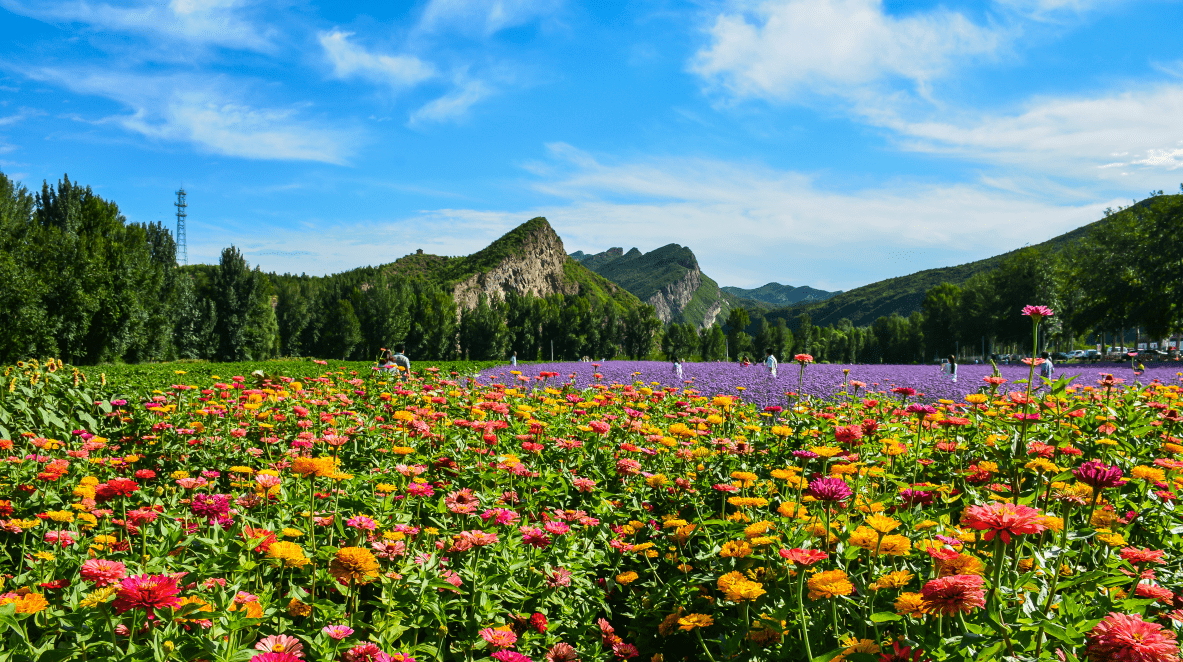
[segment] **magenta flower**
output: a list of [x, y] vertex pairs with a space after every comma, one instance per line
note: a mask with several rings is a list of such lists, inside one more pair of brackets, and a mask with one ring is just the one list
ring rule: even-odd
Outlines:
[[357, 515], [346, 521], [346, 525], [360, 530], [373, 531], [377, 528], [377, 522], [374, 520], [364, 515]]
[[1085, 462], [1079, 467], [1073, 469], [1073, 473], [1080, 481], [1098, 489], [1121, 486], [1127, 482], [1122, 478], [1123, 474], [1121, 469], [1115, 466], [1110, 466], [1094, 460]]
[[852, 491], [845, 481], [839, 478], [819, 478], [809, 483], [808, 494], [820, 501], [835, 502], [843, 501], [852, 496]]
[[337, 641], [341, 641], [354, 633], [353, 629], [345, 625], [333, 625], [322, 628], [322, 632], [331, 638]]
[[1022, 315], [1031, 317], [1033, 321], [1037, 322], [1046, 317], [1050, 317], [1054, 315], [1053, 311], [1049, 307], [1040, 305], [1027, 305], [1022, 310]]

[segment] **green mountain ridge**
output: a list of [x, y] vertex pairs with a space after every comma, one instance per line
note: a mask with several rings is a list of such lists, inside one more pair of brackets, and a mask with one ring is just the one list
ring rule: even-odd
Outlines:
[[[1015, 249], [995, 256], [955, 266], [930, 269], [903, 276], [886, 279], [846, 291], [820, 302], [806, 301], [788, 307], [777, 312], [789, 315], [808, 313], [813, 324], [823, 326], [836, 323], [842, 319], [848, 319], [856, 326], [871, 325], [877, 318], [895, 313], [905, 317], [920, 309], [926, 293], [931, 288], [946, 282], [960, 286], [977, 274], [997, 269], [1006, 259], [1027, 248], [1059, 252], [1079, 242], [1092, 231], [1108, 222], [1106, 218], [1085, 225], [1040, 243]], [[1135, 204], [1148, 204], [1152, 197]]]
[[626, 252], [618, 246], [596, 254], [589, 254], [579, 251], [571, 254], [571, 258], [591, 270], [626, 289], [639, 299], [654, 306], [660, 319], [665, 322], [690, 323], [698, 327], [709, 326], [729, 311], [730, 307], [718, 284], [701, 272], [695, 254], [687, 247], [672, 243], [644, 254], [635, 247]]
[[720, 288], [725, 292], [741, 299], [751, 300], [778, 307], [791, 305], [802, 302], [825, 300], [842, 293], [841, 291], [829, 292], [806, 286], [796, 287], [772, 282], [758, 288], [748, 289], [731, 286], [725, 286]]

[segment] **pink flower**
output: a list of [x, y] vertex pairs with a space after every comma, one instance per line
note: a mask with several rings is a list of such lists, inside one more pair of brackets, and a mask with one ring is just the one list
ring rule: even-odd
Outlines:
[[[289, 655], [295, 658], [304, 658], [303, 645], [298, 639], [291, 636], [279, 634], [266, 637], [257, 642], [255, 646], [256, 650], [264, 651], [270, 653], [280, 653]], [[252, 659], [258, 659], [258, 656]]]
[[551, 540], [542, 529], [534, 527], [524, 527], [519, 527], [523, 537], [523, 543], [538, 548], [544, 548], [550, 545]]
[[953, 575], [928, 581], [921, 589], [924, 612], [945, 615], [953, 615], [959, 612], [966, 613], [985, 606], [984, 578], [974, 575]]
[[123, 563], [104, 559], [91, 559], [84, 562], [80, 571], [83, 580], [94, 583], [96, 587], [104, 587], [119, 583], [126, 575], [126, 568]]
[[1037, 322], [1046, 317], [1050, 317], [1054, 315], [1053, 311], [1049, 307], [1040, 305], [1027, 305], [1022, 310], [1022, 315], [1031, 317], [1033, 321]]
[[513, 651], [505, 650], [501, 650], [493, 653], [491, 657], [499, 662], [533, 662], [531, 658], [523, 654]]
[[574, 479], [573, 484], [579, 492], [588, 493], [595, 491], [596, 481], [592, 479], [581, 477]]
[[455, 514], [474, 514], [479, 504], [479, 499], [470, 488], [465, 488], [451, 493], [445, 497], [445, 504], [449, 511]]
[[345, 662], [378, 662], [386, 658], [386, 654], [375, 644], [367, 642], [353, 647], [346, 651], [344, 655]]
[[508, 648], [513, 646], [517, 641], [517, 635], [511, 631], [507, 630], [501, 630], [490, 628], [484, 628], [477, 633], [491, 646], [498, 648]]
[[565, 587], [570, 585], [571, 581], [572, 573], [568, 570], [562, 567], [556, 567], [545, 574], [547, 586], [551, 588]]
[[411, 496], [426, 497], [434, 496], [434, 488], [428, 483], [411, 482], [406, 489], [407, 494]]
[[812, 363], [814, 361], [814, 357], [809, 354], [798, 354], [793, 357], [799, 364], [803, 366], [808, 363]]
[[1115, 466], [1109, 466], [1099, 461], [1086, 461], [1079, 467], [1073, 469], [1073, 473], [1079, 481], [1087, 484], [1097, 489], [1102, 489], [1124, 485], [1127, 481], [1122, 478], [1123, 474], [1122, 470]]
[[286, 652], [266, 652], [251, 657], [251, 662], [298, 662], [301, 658]]
[[322, 628], [322, 632], [331, 638], [337, 641], [341, 641], [354, 633], [354, 630], [346, 625], [333, 625]]
[[808, 494], [820, 501], [835, 502], [845, 501], [852, 495], [852, 491], [848, 484], [841, 478], [819, 478], [809, 483]]
[[373, 531], [377, 528], [377, 522], [365, 515], [357, 515], [346, 521], [346, 525], [360, 530]]
[[176, 608], [180, 603], [178, 596], [180, 592], [176, 578], [171, 576], [142, 574], [123, 579], [118, 590], [117, 596], [112, 605], [119, 614], [134, 609], [144, 609], [150, 618], [154, 618], [154, 610], [158, 608]]
[[1088, 633], [1086, 655], [1094, 662], [1179, 662], [1179, 649], [1174, 633], [1153, 622], [1143, 621], [1140, 615], [1112, 612]]
[[1047, 528], [1040, 520], [1041, 515], [1038, 510], [1027, 506], [1008, 503], [995, 503], [985, 506], [971, 506], [966, 509], [961, 519], [962, 526], [986, 531], [982, 538], [987, 541], [993, 540], [996, 535], [1000, 535], [1004, 544], [1009, 543], [1012, 535], [1032, 534], [1041, 532]]

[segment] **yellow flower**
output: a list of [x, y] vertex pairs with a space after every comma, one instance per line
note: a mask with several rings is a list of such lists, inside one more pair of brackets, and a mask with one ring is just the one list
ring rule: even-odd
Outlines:
[[58, 523], [69, 523], [73, 522], [75, 518], [74, 514], [67, 511], [48, 511], [46, 514], [49, 518], [51, 520]]
[[912, 545], [910, 539], [904, 536], [898, 535], [888, 535], [883, 538], [878, 550], [880, 555], [893, 556], [902, 556], [910, 554]]
[[340, 581], [348, 585], [366, 584], [376, 580], [379, 574], [379, 567], [376, 559], [370, 551], [359, 547], [346, 547], [338, 550], [329, 566], [329, 572]]
[[723, 544], [720, 556], [724, 558], [743, 558], [749, 556], [753, 550], [747, 541], [730, 541]]
[[864, 526], [859, 526], [851, 535], [849, 539], [849, 543], [854, 546], [869, 550], [874, 550], [879, 541], [880, 534], [868, 527]]
[[708, 615], [695, 613], [678, 619], [679, 630], [690, 631], [696, 628], [703, 628], [711, 626], [714, 622], [712, 617]]
[[831, 458], [840, 454], [843, 452], [841, 448], [825, 446], [817, 446], [809, 448], [811, 451], [824, 458]]
[[105, 602], [116, 594], [118, 589], [115, 585], [97, 589], [87, 594], [79, 603], [79, 608], [89, 608], [94, 607]]
[[310, 561], [301, 546], [295, 543], [286, 541], [278, 541], [271, 544], [266, 553], [267, 558], [276, 561], [278, 565], [291, 568], [301, 568], [307, 565]]
[[744, 530], [745, 536], [749, 541], [753, 538], [761, 536], [767, 532], [772, 528], [772, 523], [768, 521], [761, 521], [748, 525]]
[[895, 601], [893, 605], [897, 614], [908, 616], [923, 616], [922, 605], [923, 607], [923, 598], [920, 593], [906, 592], [900, 595]]
[[841, 645], [846, 647], [841, 655], [847, 655], [855, 653], [870, 654], [877, 654], [881, 652], [880, 646], [873, 639], [858, 639], [853, 636], [847, 636], [841, 640]]
[[288, 605], [288, 610], [289, 614], [292, 618], [305, 617], [312, 613], [312, 606], [303, 602], [296, 598], [292, 598]]
[[887, 573], [868, 586], [871, 590], [894, 589], [902, 588], [911, 582], [915, 575], [907, 570], [895, 570]]
[[42, 594], [34, 593], [24, 593], [26, 594], [12, 593], [0, 598], [0, 606], [14, 603], [17, 614], [35, 614], [47, 608], [49, 604]]
[[1157, 467], [1137, 466], [1132, 469], [1131, 475], [1136, 479], [1151, 482], [1158, 482], [1165, 481], [1165, 471]]
[[616, 576], [616, 583], [623, 585], [627, 585], [638, 579], [639, 575], [633, 571], [629, 571]]
[[821, 598], [833, 598], [837, 596], [849, 595], [853, 592], [854, 588], [845, 572], [841, 570], [820, 571], [806, 581], [809, 592], [809, 599], [814, 600]]
[[745, 488], [753, 486], [758, 479], [757, 474], [743, 471], [735, 471], [730, 474], [730, 477], [741, 482], [740, 487]]
[[902, 524], [893, 518], [881, 515], [871, 515], [865, 518], [866, 524], [876, 532], [884, 534], [889, 533]]
[[760, 497], [740, 497], [730, 497], [727, 502], [739, 508], [756, 507], [763, 507], [768, 505], [768, 500]]

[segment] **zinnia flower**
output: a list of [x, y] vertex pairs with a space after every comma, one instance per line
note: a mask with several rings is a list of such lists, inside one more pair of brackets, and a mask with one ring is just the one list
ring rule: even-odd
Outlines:
[[832, 598], [853, 593], [854, 588], [846, 573], [841, 570], [830, 570], [816, 573], [806, 581], [809, 592], [808, 597], [812, 600], [823, 598]]
[[331, 638], [337, 641], [340, 641], [346, 638], [354, 632], [354, 630], [346, 625], [333, 625], [322, 628], [322, 632]]
[[1027, 305], [1022, 310], [1022, 315], [1031, 317], [1034, 321], [1038, 322], [1045, 317], [1050, 317], [1054, 315], [1053, 311], [1049, 307], [1041, 305]]
[[[304, 658], [303, 645], [298, 639], [289, 635], [278, 634], [265, 637], [255, 644], [255, 649], [271, 653], [280, 653], [290, 655], [293, 659]], [[259, 660], [258, 656], [252, 659]]]
[[118, 595], [112, 604], [119, 614], [134, 609], [144, 609], [150, 618], [154, 618], [154, 610], [158, 608], [176, 608], [180, 603], [178, 596], [180, 592], [176, 578], [170, 576], [141, 574], [123, 579], [118, 590]]
[[491, 646], [498, 648], [506, 648], [511, 647], [517, 642], [517, 635], [509, 630], [503, 630], [491, 628], [484, 628], [477, 633]]
[[852, 495], [852, 491], [848, 484], [842, 479], [838, 478], [820, 478], [809, 482], [808, 494], [816, 499], [820, 501], [837, 502], [844, 501]]
[[690, 631], [696, 628], [703, 628], [708, 627], [714, 623], [713, 618], [708, 615], [695, 613], [678, 619], [679, 629], [685, 631]]
[[379, 568], [377, 560], [370, 551], [360, 547], [346, 547], [338, 550], [329, 566], [329, 572], [339, 581], [344, 584], [351, 585], [365, 584], [374, 581], [379, 576]]
[[778, 553], [784, 558], [799, 566], [804, 567], [811, 565], [827, 558], [828, 554], [820, 550], [796, 548], [792, 549], [780, 549]]
[[1120, 554], [1121, 558], [1134, 565], [1159, 564], [1165, 563], [1164, 559], [1165, 553], [1164, 551], [1145, 549], [1139, 549], [1132, 547], [1127, 547], [1120, 550]]
[[1122, 478], [1123, 474], [1122, 470], [1115, 466], [1110, 466], [1098, 461], [1086, 461], [1079, 467], [1073, 469], [1073, 473], [1079, 481], [1098, 489], [1102, 489], [1124, 485], [1126, 481]]
[[922, 588], [921, 593], [923, 601], [923, 612], [945, 615], [953, 615], [959, 612], [966, 613], [985, 606], [984, 578], [974, 575], [953, 575], [928, 581]]
[[986, 506], [971, 506], [966, 509], [961, 520], [963, 526], [986, 531], [982, 538], [987, 541], [993, 540], [996, 535], [1001, 536], [1003, 544], [1008, 544], [1012, 535], [1032, 534], [1041, 532], [1047, 528], [1041, 520], [1039, 511], [1028, 506], [1005, 503], [994, 503]]
[[126, 576], [126, 568], [123, 563], [104, 559], [89, 559], [83, 563], [80, 573], [84, 581], [93, 582], [98, 588], [109, 586], [119, 582]]
[[1179, 649], [1174, 633], [1153, 622], [1143, 621], [1140, 615], [1111, 612], [1088, 633], [1086, 655], [1094, 662], [1179, 662]]

